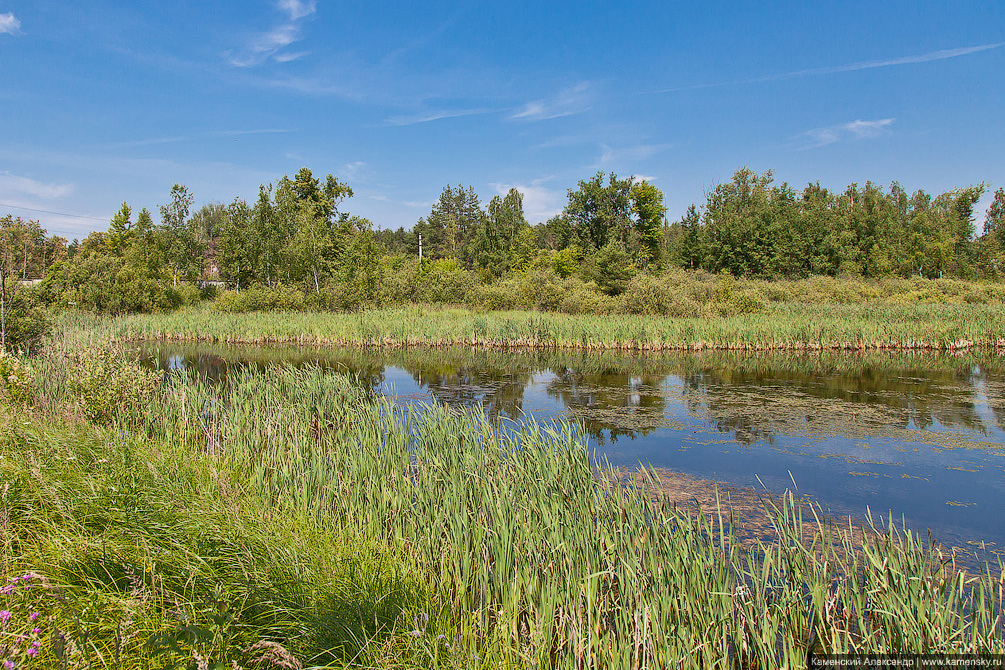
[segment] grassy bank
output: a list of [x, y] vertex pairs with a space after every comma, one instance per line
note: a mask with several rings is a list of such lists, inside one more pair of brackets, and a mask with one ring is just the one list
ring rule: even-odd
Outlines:
[[418, 307], [370, 310], [353, 313], [309, 312], [257, 312], [241, 314], [220, 314], [200, 305], [165, 314], [100, 317], [81, 312], [64, 312], [58, 316], [57, 331], [89, 341], [162, 339], [235, 343], [293, 343], [315, 345], [392, 346], [465, 346], [650, 351], [727, 349], [732, 350], [824, 350], [833, 349], [946, 350], [1005, 346], [1005, 308], [993, 305], [930, 304], [908, 305], [856, 305], [781, 303], [770, 305], [764, 313], [712, 318], [674, 318], [625, 315], [589, 316], [527, 311], [477, 312], [466, 308]]
[[182, 378], [160, 386], [136, 367], [109, 354], [56, 354], [7, 364], [0, 444], [4, 485], [1, 508], [4, 578], [27, 578], [0, 593], [0, 608], [10, 612], [0, 644], [19, 645], [18, 667], [153, 667], [194, 664], [195, 658], [252, 668], [254, 656], [284, 650], [308, 666], [423, 667], [802, 667], [809, 651], [1003, 651], [1000, 566], [985, 575], [966, 576], [928, 555], [918, 537], [889, 529], [862, 539], [803, 515], [804, 507], [789, 502], [773, 511], [772, 541], [749, 553], [737, 542], [725, 515], [685, 511], [659, 496], [650, 472], [625, 489], [617, 476], [597, 477], [581, 444], [562, 426], [501, 433], [483, 418], [436, 407], [419, 414], [371, 396], [349, 380], [314, 368], [274, 368], [235, 379], [222, 391]]

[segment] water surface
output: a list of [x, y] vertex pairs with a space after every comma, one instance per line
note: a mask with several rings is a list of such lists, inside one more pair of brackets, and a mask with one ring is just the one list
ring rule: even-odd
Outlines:
[[239, 367], [313, 362], [360, 377], [361, 382], [402, 403], [438, 401], [452, 406], [479, 407], [491, 417], [520, 421], [529, 416], [539, 420], [573, 419], [582, 427], [597, 458], [605, 458], [613, 465], [632, 467], [642, 463], [753, 490], [777, 493], [794, 488], [816, 500], [827, 512], [861, 518], [868, 508], [876, 517], [892, 516], [921, 532], [929, 530], [944, 544], [971, 548], [983, 542], [992, 553], [1005, 548], [1005, 525], [998, 510], [1005, 491], [1005, 357], [992, 353], [854, 353], [790, 354], [710, 353], [645, 356], [590, 352], [490, 351], [465, 348], [367, 350], [148, 343], [140, 351], [144, 360], [165, 369], [187, 369], [221, 381]]

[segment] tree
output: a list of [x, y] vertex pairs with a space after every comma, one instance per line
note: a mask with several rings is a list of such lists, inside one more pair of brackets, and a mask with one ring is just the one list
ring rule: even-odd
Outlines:
[[471, 247], [471, 257], [475, 266], [489, 270], [495, 276], [501, 276], [514, 265], [514, 246], [522, 231], [531, 229], [524, 215], [523, 206], [523, 195], [512, 187], [504, 197], [494, 196], [488, 206], [488, 213], [478, 224]]
[[645, 181], [636, 182], [634, 176], [627, 179], [619, 179], [612, 173], [604, 186], [605, 174], [601, 171], [588, 181], [580, 181], [576, 190], [570, 189], [563, 217], [568, 221], [575, 239], [587, 249], [599, 250], [613, 240], [622, 245], [634, 262], [644, 268], [648, 262], [659, 258], [663, 219], [666, 209], [663, 203], [663, 194], [659, 189]]
[[351, 188], [329, 173], [323, 183], [306, 167], [300, 170], [292, 181], [285, 175], [276, 185], [276, 212], [284, 228], [291, 232], [286, 255], [288, 277], [295, 280], [306, 279], [312, 281], [316, 293], [320, 294], [321, 285], [336, 271], [336, 267], [351, 241], [355, 227], [348, 214], [338, 212], [338, 206], [342, 200], [353, 195]]
[[731, 182], [717, 185], [708, 195], [704, 215], [707, 239], [706, 268], [714, 272], [726, 271], [738, 276], [772, 276], [778, 272], [778, 254], [779, 228], [776, 208], [773, 201], [774, 194], [770, 186], [773, 179], [771, 170], [760, 175], [745, 166], [736, 171]]
[[191, 281], [196, 279], [203, 268], [205, 247], [196, 234], [194, 221], [188, 217], [194, 198], [185, 186], [178, 184], [173, 184], [170, 194], [170, 202], [160, 207], [162, 222], [160, 231], [164, 257], [172, 272], [172, 278], [174, 285], [181, 278]]
[[113, 255], [118, 257], [122, 257], [132, 240], [133, 230], [133, 225], [131, 221], [131, 207], [124, 201], [119, 210], [112, 218], [110, 224], [106, 243], [108, 251]]
[[216, 252], [216, 260], [220, 276], [225, 281], [239, 290], [248, 287], [255, 280], [256, 261], [260, 244], [254, 236], [252, 209], [243, 200], [235, 199], [227, 208], [225, 221], [220, 229]]
[[423, 235], [423, 256], [429, 258], [442, 258], [453, 257], [470, 264], [471, 250], [469, 246], [476, 232], [483, 223], [486, 215], [482, 209], [477, 195], [472, 187], [465, 188], [459, 185], [455, 188], [447, 184], [427, 217], [419, 219], [414, 228], [414, 233]]

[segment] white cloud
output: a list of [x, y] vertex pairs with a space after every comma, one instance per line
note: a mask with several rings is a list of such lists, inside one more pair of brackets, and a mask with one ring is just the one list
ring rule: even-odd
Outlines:
[[535, 180], [528, 184], [509, 184], [497, 183], [491, 184], [500, 196], [505, 196], [512, 187], [524, 195], [523, 202], [525, 215], [530, 222], [543, 222], [562, 211], [565, 204], [566, 192], [549, 188], [543, 186], [553, 178], [550, 177]]
[[283, 63], [290, 62], [301, 58], [310, 52], [302, 51], [301, 52], [289, 53], [285, 53], [275, 54], [273, 58], [276, 62]]
[[56, 199], [65, 197], [73, 192], [74, 186], [71, 182], [62, 184], [54, 182], [47, 183], [3, 172], [0, 176], [0, 195], [17, 194], [28, 195], [45, 199]]
[[589, 91], [589, 83], [583, 82], [571, 87], [565, 88], [552, 96], [528, 103], [508, 118], [530, 121], [537, 121], [567, 116], [584, 112], [590, 108], [591, 97]]
[[452, 118], [490, 113], [496, 110], [486, 108], [477, 108], [473, 109], [451, 110], [434, 111], [412, 115], [407, 115], [391, 117], [384, 121], [385, 125], [398, 126], [405, 126]]
[[940, 50], [925, 53], [889, 59], [856, 62], [841, 65], [799, 70], [738, 81], [731, 81], [703, 84], [656, 90], [648, 93], [666, 93], [743, 84], [763, 83], [807, 76], [824, 75], [936, 61], [960, 57], [1005, 46], [1004, 42]]
[[264, 32], [259, 33], [250, 38], [244, 49], [237, 51], [228, 51], [223, 54], [230, 64], [236, 67], [249, 67], [258, 65], [271, 57], [277, 62], [284, 63], [292, 61], [304, 56], [308, 52], [286, 53], [279, 53], [281, 49], [301, 39], [300, 30], [302, 19], [315, 13], [316, 9], [316, 0], [305, 2], [301, 0], [280, 0], [277, 5], [278, 9], [287, 13], [289, 21]]
[[671, 147], [671, 144], [640, 144], [634, 146], [618, 148], [613, 148], [602, 144], [603, 152], [599, 162], [603, 165], [614, 163], [633, 162], [647, 159], [652, 156]]
[[21, 23], [11, 12], [4, 14], [0, 14], [0, 34], [6, 33], [13, 35], [19, 34]]
[[803, 135], [811, 140], [809, 145], [802, 148], [814, 148], [831, 144], [848, 139], [872, 139], [888, 134], [891, 126], [894, 122], [895, 118], [889, 118], [870, 121], [857, 120], [852, 122], [813, 129]]
[[287, 12], [291, 21], [295, 21], [301, 18], [314, 14], [316, 11], [316, 0], [309, 0], [305, 3], [300, 0], [279, 0], [278, 7], [282, 10]]

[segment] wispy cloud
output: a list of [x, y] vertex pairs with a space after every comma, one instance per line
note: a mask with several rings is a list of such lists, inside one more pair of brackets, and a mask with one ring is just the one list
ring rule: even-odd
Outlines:
[[385, 119], [384, 124], [394, 126], [405, 126], [452, 118], [490, 113], [497, 110], [489, 108], [474, 108], [476, 109], [446, 110], [433, 111], [411, 115], [396, 116]]
[[895, 118], [889, 118], [870, 121], [857, 120], [852, 122], [813, 129], [805, 133], [802, 137], [809, 140], [809, 144], [800, 148], [806, 149], [819, 147], [850, 139], [867, 139], [876, 138], [890, 133], [890, 127], [894, 122]]
[[306, 2], [299, 0], [279, 0], [278, 6], [282, 10], [288, 13], [290, 21], [295, 21], [315, 13], [316, 9], [316, 0], [309, 0]]
[[529, 184], [511, 184], [497, 183], [491, 184], [498, 195], [505, 196], [512, 187], [524, 195], [523, 204], [525, 215], [531, 222], [542, 222], [561, 212], [564, 206], [566, 195], [565, 191], [549, 188], [544, 185], [553, 180], [551, 176], [531, 181]]
[[295, 132], [291, 129], [268, 128], [270, 129], [247, 129], [221, 130], [192, 135], [143, 139], [116, 143], [107, 146], [114, 148], [131, 148], [194, 141], [214, 137], [233, 137], [251, 135]]
[[276, 61], [282, 63], [291, 61], [306, 55], [306, 51], [290, 54], [279, 53], [281, 49], [301, 39], [300, 32], [302, 20], [316, 12], [316, 0], [305, 2], [301, 0], [279, 0], [277, 8], [287, 14], [288, 21], [276, 26], [270, 30], [256, 34], [249, 39], [248, 43], [243, 49], [236, 52], [232, 50], [223, 54], [230, 64], [236, 67], [249, 67], [258, 65], [271, 57]]
[[629, 164], [647, 159], [656, 154], [671, 148], [672, 144], [663, 143], [659, 144], [639, 144], [631, 146], [615, 148], [602, 144], [602, 153], [597, 167]]
[[655, 90], [647, 93], [662, 93], [720, 87], [741, 84], [763, 83], [801, 77], [824, 75], [937, 61], [960, 57], [1005, 46], [1005, 42], [999, 42], [973, 46], [939, 50], [920, 54], [888, 59], [863, 61], [827, 67], [804, 69], [743, 80], [721, 82]]
[[65, 197], [73, 192], [74, 187], [72, 183], [43, 182], [21, 176], [11, 174], [7, 172], [0, 172], [0, 196], [6, 196], [10, 194], [19, 194], [32, 196], [45, 199], [56, 199]]
[[515, 120], [537, 121], [578, 114], [586, 111], [592, 106], [589, 83], [583, 82], [573, 86], [566, 88], [551, 96], [528, 103], [508, 118]]
[[20, 34], [20, 28], [21, 24], [20, 20], [16, 18], [12, 12], [9, 12], [5, 14], [0, 14], [0, 34], [6, 33], [8, 34], [15, 35]]

